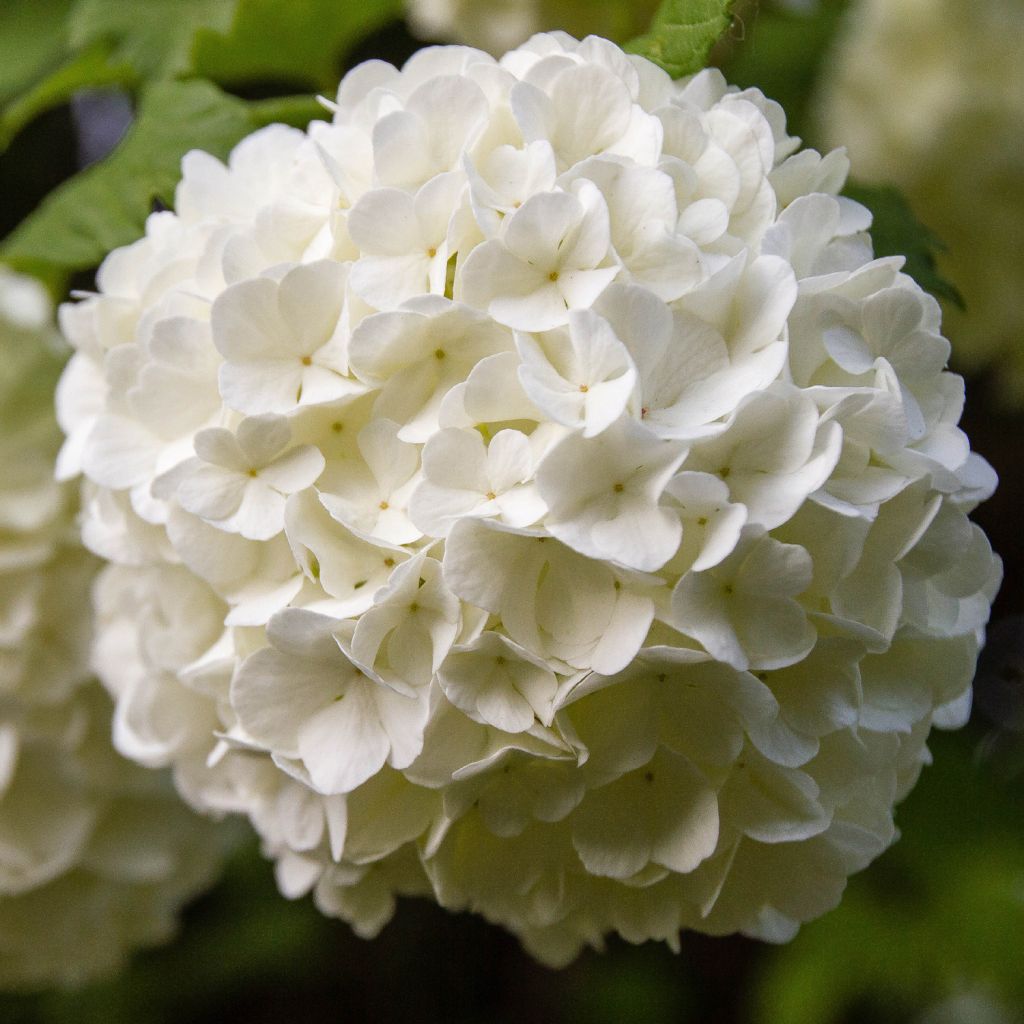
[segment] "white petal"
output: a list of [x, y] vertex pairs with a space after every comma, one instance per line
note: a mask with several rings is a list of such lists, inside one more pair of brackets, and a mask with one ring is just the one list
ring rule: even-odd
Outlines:
[[235, 514], [240, 507], [249, 480], [248, 476], [222, 469], [218, 466], [198, 464], [180, 483], [177, 490], [177, 497], [183, 508], [195, 515], [207, 520], [224, 520]]
[[371, 689], [372, 683], [357, 681], [336, 702], [322, 708], [299, 727], [297, 738], [298, 752], [309, 771], [311, 782], [317, 791], [326, 795], [350, 792], [378, 772], [384, 764], [390, 751], [390, 741], [383, 727]]

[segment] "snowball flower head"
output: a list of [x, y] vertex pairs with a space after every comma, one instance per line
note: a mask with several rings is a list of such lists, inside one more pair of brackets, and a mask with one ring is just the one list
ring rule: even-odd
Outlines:
[[110, 745], [112, 702], [89, 674], [90, 586], [99, 563], [81, 547], [75, 532], [73, 493], [52, 481], [53, 463], [61, 438], [49, 404], [61, 361], [49, 300], [38, 283], [0, 268], [0, 589], [3, 595], [0, 616], [0, 986], [31, 986], [78, 983], [117, 968], [132, 949], [169, 939], [182, 903], [211, 881], [219, 855], [210, 824], [187, 811], [162, 778], [121, 758]]
[[175, 211], [153, 214], [142, 239], [105, 260], [94, 295], [63, 309], [62, 327], [76, 349], [60, 387], [64, 475], [84, 473], [84, 541], [108, 562], [96, 591], [98, 672], [117, 702], [117, 746], [144, 764], [173, 766], [179, 789], [197, 806], [249, 815], [289, 897], [313, 890], [318, 906], [371, 936], [390, 918], [396, 895], [422, 894], [505, 925], [545, 962], [564, 963], [609, 932], [676, 944], [681, 927], [783, 940], [837, 901], [846, 879], [894, 840], [893, 805], [915, 781], [931, 724], [959, 724], [1000, 567], [967, 514], [995, 483], [958, 428], [963, 386], [948, 372], [937, 306], [892, 259], [873, 259], [867, 210], [838, 195], [848, 167], [843, 153], [798, 152], [778, 105], [707, 70], [681, 83], [602, 39], [541, 34], [497, 61], [472, 48], [426, 48], [399, 70], [378, 61], [357, 66], [341, 83], [330, 123], [264, 129], [238, 145], [226, 165], [198, 152], [186, 156]]

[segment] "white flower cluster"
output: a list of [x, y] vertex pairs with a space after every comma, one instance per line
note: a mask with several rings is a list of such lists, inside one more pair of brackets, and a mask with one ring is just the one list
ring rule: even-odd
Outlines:
[[964, 719], [974, 661], [1000, 571], [983, 534], [965, 516], [995, 483], [958, 428], [963, 385], [948, 372], [937, 304], [900, 270], [901, 259], [872, 259], [867, 210], [840, 197], [847, 159], [798, 149], [779, 107], [756, 91], [731, 91], [714, 70], [680, 83], [601, 39], [542, 34], [498, 61], [465, 47], [424, 49], [401, 69], [369, 61], [341, 82], [332, 123], [263, 129], [238, 145], [226, 166], [202, 152], [187, 155], [175, 211], [151, 215], [144, 239], [110, 255], [99, 273], [99, 293], [63, 310], [63, 328], [77, 350], [59, 389], [64, 475], [85, 472], [85, 543], [112, 562], [98, 586], [99, 674], [116, 698], [118, 749], [147, 765], [174, 765], [180, 789], [199, 808], [249, 814], [289, 896], [313, 890], [320, 907], [370, 936], [390, 917], [396, 894], [424, 894], [508, 926], [541, 959], [562, 964], [609, 932], [676, 943], [680, 927], [782, 940], [836, 902], [847, 878], [893, 841], [892, 807], [917, 776], [930, 726]]
[[61, 439], [50, 405], [60, 362], [48, 299], [37, 283], [0, 268], [0, 717], [0, 986], [80, 982], [117, 967], [132, 948], [168, 939], [181, 904], [211, 880], [217, 856], [209, 824], [187, 812], [164, 781], [117, 756], [110, 744], [111, 702], [89, 673], [90, 586], [99, 563], [82, 549], [73, 524], [73, 495], [52, 480], [53, 461]]

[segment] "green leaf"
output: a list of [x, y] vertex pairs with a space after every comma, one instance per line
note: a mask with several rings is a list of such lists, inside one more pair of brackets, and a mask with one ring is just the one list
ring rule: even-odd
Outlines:
[[895, 187], [849, 184], [844, 191], [845, 195], [861, 203], [871, 211], [874, 218], [871, 232], [876, 257], [902, 255], [906, 257], [905, 272], [937, 298], [948, 300], [963, 310], [965, 302], [956, 287], [940, 275], [936, 266], [936, 254], [944, 249], [943, 242], [918, 220], [904, 195]]
[[61, 27], [73, 0], [3, 0], [0, 4], [0, 103], [4, 103], [29, 87], [65, 56], [67, 47], [66, 34]]
[[334, 89], [341, 74], [345, 54], [358, 41], [393, 18], [400, 16], [403, 8], [401, 0], [361, 0], [357, 3], [338, 0], [239, 0], [231, 27], [219, 30], [215, 27], [198, 30], [195, 42], [195, 67], [198, 73], [219, 82], [233, 84], [261, 80], [275, 80], [308, 86], [312, 89]]
[[75, 92], [84, 88], [112, 85], [128, 85], [135, 79], [131, 68], [125, 64], [112, 64], [109, 59], [109, 44], [98, 43], [72, 58], [6, 107], [0, 115], [0, 153], [8, 146], [19, 130], [45, 111], [68, 101]]
[[77, 0], [69, 18], [70, 43], [76, 51], [102, 41], [111, 43], [111, 63], [130, 65], [143, 80], [172, 77], [191, 69], [194, 40], [197, 31], [203, 28], [227, 30], [238, 0], [131, 0]]
[[154, 197], [170, 204], [179, 177], [181, 157], [189, 150], [200, 148], [222, 157], [255, 126], [245, 102], [226, 95], [207, 81], [155, 83], [143, 92], [136, 122], [111, 157], [86, 169], [59, 187], [6, 239], [0, 251], [0, 258], [16, 266], [37, 271], [42, 267], [76, 270], [95, 267], [110, 250], [140, 237]]
[[663, 0], [648, 33], [626, 44], [626, 51], [641, 55], [659, 65], [675, 79], [694, 73], [706, 66], [711, 47], [730, 25], [732, 0]]

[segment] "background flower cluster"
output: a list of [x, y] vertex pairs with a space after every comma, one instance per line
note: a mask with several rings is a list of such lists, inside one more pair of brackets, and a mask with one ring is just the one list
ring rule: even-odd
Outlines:
[[53, 465], [61, 437], [49, 402], [62, 363], [49, 299], [36, 281], [0, 269], [0, 592], [3, 596], [0, 641], [0, 984], [76, 983], [119, 967], [136, 947], [168, 941], [181, 905], [211, 883], [221, 855], [211, 826], [187, 811], [166, 780], [129, 763], [113, 751], [110, 738], [112, 705], [90, 671], [91, 615], [90, 587], [99, 563], [81, 547], [74, 521], [74, 489], [53, 480]]

